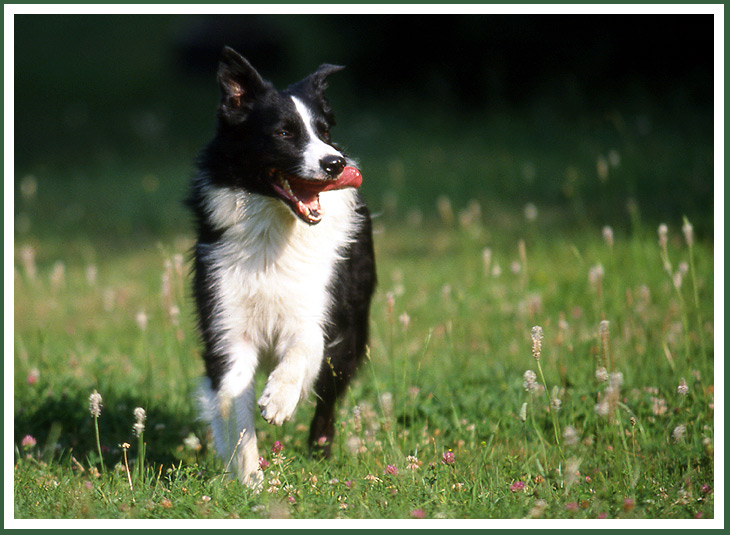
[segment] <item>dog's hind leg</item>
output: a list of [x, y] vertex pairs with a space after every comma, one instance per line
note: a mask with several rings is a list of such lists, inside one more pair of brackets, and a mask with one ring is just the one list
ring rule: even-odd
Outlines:
[[325, 457], [329, 457], [335, 432], [335, 405], [345, 391], [367, 349], [369, 326], [369, 311], [371, 299], [376, 282], [375, 262], [369, 214], [365, 205], [360, 205], [357, 210], [364, 222], [339, 264], [331, 287], [333, 307], [330, 316], [330, 322], [327, 327], [324, 357], [315, 386], [315, 393], [318, 399], [309, 435], [310, 447], [315, 451], [320, 451]]
[[366, 291], [359, 294], [360, 299], [343, 300], [339, 302], [346, 303], [336, 309], [328, 336], [328, 342], [325, 348], [324, 357], [314, 389], [317, 400], [315, 412], [310, 428], [309, 442], [313, 452], [319, 452], [326, 458], [330, 456], [335, 430], [335, 410], [338, 399], [344, 394], [360, 363], [367, 353], [368, 327], [370, 298], [374, 281], [374, 274], [367, 272], [372, 277], [367, 279], [365, 286]]
[[354, 375], [361, 356], [356, 353], [351, 340], [342, 340], [338, 344], [328, 347], [325, 351], [325, 357], [315, 387], [315, 392], [317, 399], [315, 413], [310, 428], [309, 440], [310, 446], [315, 452], [319, 452], [326, 458], [330, 456], [332, 444], [335, 433], [335, 410], [337, 401], [345, 391], [351, 379]]

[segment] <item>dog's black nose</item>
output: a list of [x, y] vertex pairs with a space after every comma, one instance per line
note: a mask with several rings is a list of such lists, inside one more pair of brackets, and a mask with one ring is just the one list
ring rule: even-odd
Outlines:
[[331, 155], [323, 157], [320, 161], [320, 165], [324, 172], [333, 177], [338, 176], [343, 170], [346, 164], [345, 160], [340, 156]]

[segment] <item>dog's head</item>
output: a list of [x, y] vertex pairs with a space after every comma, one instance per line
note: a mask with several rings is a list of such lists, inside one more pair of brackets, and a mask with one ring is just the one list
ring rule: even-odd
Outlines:
[[283, 91], [276, 90], [272, 84], [262, 78], [249, 62], [228, 46], [223, 51], [218, 71], [221, 99], [218, 111], [218, 129], [216, 139], [217, 166], [234, 184], [254, 192], [278, 198], [288, 205], [294, 214], [311, 226], [321, 221], [323, 212], [319, 196], [324, 191], [360, 186], [362, 178], [358, 170], [349, 164], [342, 151], [330, 139], [330, 128], [335, 125], [334, 116], [324, 93], [329, 75], [344, 68], [324, 63], [317, 71]]

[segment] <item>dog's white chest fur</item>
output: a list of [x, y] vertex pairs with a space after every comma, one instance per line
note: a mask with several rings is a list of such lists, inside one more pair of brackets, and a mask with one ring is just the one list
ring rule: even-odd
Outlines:
[[210, 187], [206, 192], [206, 202], [211, 222], [220, 229], [226, 229], [221, 240], [204, 252], [213, 267], [213, 279], [217, 286], [218, 306], [215, 316], [220, 331], [228, 334], [222, 344], [248, 343], [256, 347], [260, 356], [267, 353], [278, 359], [303, 336], [310, 336], [301, 330], [318, 330], [320, 337], [327, 318], [330, 296], [327, 288], [343, 247], [348, 243], [356, 226], [354, 206], [356, 201], [354, 190], [344, 190], [321, 193], [321, 203], [325, 216], [319, 224], [310, 226], [295, 218], [281, 201], [261, 195], [221, 188]]

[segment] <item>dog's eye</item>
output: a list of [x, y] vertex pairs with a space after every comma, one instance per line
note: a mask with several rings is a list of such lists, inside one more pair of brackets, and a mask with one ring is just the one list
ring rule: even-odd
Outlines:
[[330, 139], [330, 133], [329, 129], [325, 126], [323, 125], [319, 125], [317, 129], [319, 133], [320, 136], [325, 140], [329, 141]]
[[293, 136], [293, 134], [288, 130], [283, 129], [278, 132], [278, 136], [282, 138], [292, 138]]

